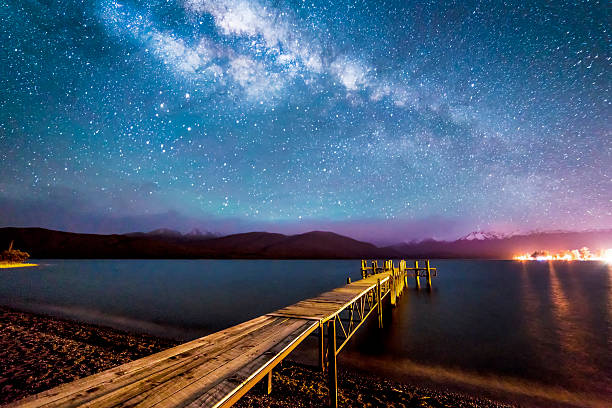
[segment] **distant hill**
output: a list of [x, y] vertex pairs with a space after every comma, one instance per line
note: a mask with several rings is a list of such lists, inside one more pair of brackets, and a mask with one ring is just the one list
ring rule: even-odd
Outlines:
[[156, 238], [180, 240], [196, 240], [218, 238], [218, 235], [207, 231], [203, 232], [196, 228], [185, 234], [178, 231], [166, 228], [162, 228], [147, 232], [138, 232], [123, 234], [131, 237], [143, 237]]
[[507, 236], [491, 233], [475, 232], [455, 241], [445, 241], [427, 240], [419, 242], [400, 244], [382, 248], [389, 252], [393, 251], [402, 257], [415, 258], [471, 258], [510, 259], [517, 254], [530, 253], [536, 250], [545, 250], [553, 252], [572, 249], [578, 249], [585, 246], [594, 249], [612, 248], [612, 230], [599, 230], [595, 231], [575, 232], [538, 232], [522, 235], [515, 235]]
[[144, 233], [117, 234], [111, 235], [84, 234], [56, 231], [39, 228], [8, 228], [0, 228], [0, 248], [7, 247], [12, 239], [15, 246], [31, 254], [32, 258], [201, 258], [300, 259], [419, 258], [472, 258], [511, 259], [515, 254], [530, 253], [536, 250], [558, 251], [579, 248], [586, 246], [592, 249], [612, 248], [612, 230], [605, 230], [581, 232], [540, 232], [524, 235], [503, 236], [491, 233], [473, 233], [455, 241], [438, 241], [432, 240], [394, 245], [382, 248], [374, 245], [330, 232], [315, 231], [297, 235], [288, 235], [264, 232], [253, 232], [217, 237], [212, 234], [193, 231], [187, 234], [165, 229]]
[[174, 230], [166, 228], [161, 228], [146, 233], [136, 232], [137, 233], [126, 234], [124, 235], [136, 236], [140, 236], [161, 237], [174, 237], [174, 238], [183, 236], [181, 232]]
[[384, 256], [376, 246], [329, 232], [314, 232], [290, 236], [275, 233], [257, 232], [230, 235], [222, 237], [213, 237], [208, 234], [182, 234], [178, 231], [166, 230], [158, 230], [147, 233], [133, 233], [122, 235], [115, 234], [111, 235], [84, 234], [56, 231], [39, 228], [0, 228], [0, 248], [9, 244], [11, 240], [15, 240], [15, 245], [29, 252], [33, 258], [235, 258], [294, 259], [335, 259]]

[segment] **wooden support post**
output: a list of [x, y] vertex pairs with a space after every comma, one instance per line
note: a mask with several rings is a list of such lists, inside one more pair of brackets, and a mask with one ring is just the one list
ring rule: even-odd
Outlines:
[[272, 370], [270, 370], [267, 375], [267, 394], [270, 395], [272, 391]]
[[397, 281], [398, 285], [398, 293], [400, 297], [403, 295], [403, 291], [404, 287], [403, 288], [402, 268], [402, 261], [400, 261], [396, 270]]
[[[354, 304], [352, 303], [350, 304], [349, 304], [348, 308], [347, 308], [349, 312], [349, 331], [352, 326], [353, 319], [354, 313]], [[349, 277], [347, 277], [347, 284], [351, 284], [351, 278]]]
[[402, 294], [402, 290], [400, 278], [399, 267], [397, 268], [394, 267], [393, 272], [394, 270], [394, 281], [396, 288], [396, 303], [398, 302]]
[[415, 280], [416, 288], [419, 289], [420, 289], [419, 271], [419, 268], [418, 261], [415, 261]]
[[338, 397], [336, 355], [336, 334], [335, 329], [336, 327], [335, 318], [333, 318], [328, 321], [328, 340], [327, 344], [328, 346], [327, 350], [328, 360], [328, 378], [329, 400], [329, 407], [338, 408]]
[[390, 281], [390, 302], [393, 307], [397, 306], [396, 305], [396, 300], [397, 296], [396, 289], [395, 277], [393, 271], [392, 271], [389, 277]]
[[377, 281], [377, 306], [378, 316], [379, 328], [383, 328], [382, 308], [382, 303], [381, 286], [380, 277]]
[[365, 279], [367, 275], [367, 260], [361, 260], [361, 274], [363, 279]]
[[325, 372], [326, 367], [325, 366], [325, 354], [324, 341], [324, 337], [323, 324], [319, 323], [320, 338], [319, 347], [319, 353], [320, 355], [319, 364], [322, 372]]
[[396, 294], [396, 304], [399, 299], [401, 295], [401, 290], [399, 278], [399, 274], [396, 268], [394, 266], [393, 270], [394, 282]]
[[427, 277], [427, 288], [430, 289], [431, 289], [432, 285], [431, 280], [431, 274], [430, 263], [429, 258], [427, 261], [426, 259]]

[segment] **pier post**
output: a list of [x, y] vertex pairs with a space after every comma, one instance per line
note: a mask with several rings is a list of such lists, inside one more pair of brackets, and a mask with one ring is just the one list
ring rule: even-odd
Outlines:
[[382, 304], [381, 287], [380, 278], [378, 278], [377, 283], [377, 306], [378, 316], [379, 328], [383, 328], [382, 309]]
[[395, 271], [393, 266], [393, 262], [394, 261], [391, 260], [387, 261], [386, 269], [390, 270], [390, 302], [393, 307], [395, 307], [397, 303], [397, 299], [398, 295], [396, 278], [395, 275]]
[[[349, 329], [353, 323], [354, 311], [354, 306], [352, 302], [348, 307], [349, 315]], [[351, 278], [349, 277], [347, 277], [347, 284], [351, 284]]]
[[403, 296], [404, 286], [403, 272], [401, 269], [401, 263], [399, 268], [398, 266], [397, 273], [397, 277], [399, 289], [399, 293], [400, 297]]
[[319, 363], [321, 370], [324, 374], [326, 368], [325, 365], [325, 357], [324, 338], [323, 323], [319, 323], [320, 340], [319, 343], [319, 355], [320, 353]]
[[431, 274], [430, 263], [429, 258], [427, 261], [426, 259], [427, 277], [427, 289], [431, 289], [432, 285], [431, 280]]
[[361, 274], [363, 279], [365, 279], [367, 275], [367, 260], [361, 260]]
[[420, 289], [419, 271], [419, 268], [418, 261], [415, 261], [415, 280], [416, 288], [419, 289]]
[[337, 372], [336, 359], [336, 337], [335, 326], [336, 328], [335, 318], [333, 318], [328, 321], [328, 343], [327, 341], [328, 348], [327, 352], [328, 360], [328, 378], [329, 400], [329, 406], [333, 408], [337, 408], [338, 406]]
[[390, 302], [393, 307], [397, 306], [396, 305], [396, 295], [395, 286], [394, 279], [395, 281], [393, 274], [391, 274], [389, 278], [390, 278]]
[[270, 370], [267, 375], [267, 394], [270, 395], [272, 391], [272, 370]]

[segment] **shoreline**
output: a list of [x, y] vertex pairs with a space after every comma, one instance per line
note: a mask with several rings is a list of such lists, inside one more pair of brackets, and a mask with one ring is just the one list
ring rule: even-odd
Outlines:
[[[143, 334], [133, 334], [110, 328], [21, 311], [0, 305], [0, 405], [10, 403], [54, 387], [163, 350], [183, 342], [159, 338]], [[344, 369], [338, 372], [340, 406], [409, 407], [440, 407], [447, 406], [470, 407], [513, 407], [509, 404], [493, 401], [484, 397], [400, 383], [356, 370]], [[325, 406], [327, 399], [326, 379], [316, 367], [285, 360], [273, 370], [273, 390], [271, 395], [267, 395], [262, 384], [258, 384], [234, 406], [244, 408], [271, 407], [298, 407]]]
[[25, 267], [30, 267], [39, 266], [39, 264], [31, 263], [4, 263], [0, 262], [0, 269], [20, 268]]

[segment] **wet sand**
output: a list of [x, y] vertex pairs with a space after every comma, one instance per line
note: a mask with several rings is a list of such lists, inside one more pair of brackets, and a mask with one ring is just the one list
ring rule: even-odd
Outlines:
[[[81, 323], [0, 307], [0, 404], [6, 404], [64, 383], [72, 381], [154, 353], [176, 345], [181, 342], [139, 334], [128, 333], [110, 328]], [[343, 407], [508, 407], [508, 405], [477, 397], [457, 393], [407, 385], [342, 368], [339, 372], [339, 404]], [[317, 368], [285, 361], [273, 371], [273, 391], [271, 395], [266, 394], [263, 383], [256, 386], [237, 403], [235, 407], [308, 407], [325, 406], [327, 401], [327, 390], [325, 378]]]

